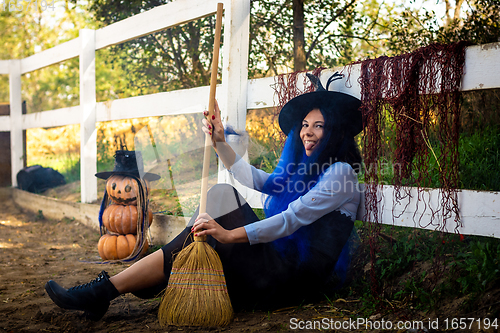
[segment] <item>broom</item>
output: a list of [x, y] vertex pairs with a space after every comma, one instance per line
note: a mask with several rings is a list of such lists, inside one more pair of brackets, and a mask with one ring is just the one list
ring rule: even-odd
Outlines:
[[[227, 289], [221, 261], [217, 253], [206, 241], [206, 237], [195, 237], [193, 242], [178, 253], [173, 263], [168, 285], [164, 293], [159, 310], [159, 321], [162, 326], [170, 325], [183, 326], [226, 326], [232, 320], [233, 310]], [[220, 43], [221, 26], [223, 3], [218, 3], [211, 75], [209, 105], [209, 120], [214, 113], [215, 99], [215, 91], [217, 80], [218, 58]], [[206, 134], [205, 143], [199, 213], [206, 212], [209, 167], [211, 148], [211, 140], [210, 135]]]

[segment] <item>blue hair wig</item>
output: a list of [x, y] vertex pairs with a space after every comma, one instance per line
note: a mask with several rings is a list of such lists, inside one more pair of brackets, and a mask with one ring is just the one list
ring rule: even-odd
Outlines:
[[[337, 155], [343, 156], [350, 147], [342, 137], [342, 129], [338, 128], [340, 124], [335, 124], [333, 119], [321, 110], [325, 120], [323, 137], [311, 156], [307, 156], [300, 136], [300, 129], [297, 125], [290, 130], [277, 166], [264, 185], [262, 192], [268, 195], [262, 204], [266, 217], [270, 217], [279, 214], [287, 209], [290, 203], [307, 193], [317, 183], [319, 178], [326, 167], [337, 161]], [[309, 229], [301, 228], [291, 235], [273, 241], [273, 245], [283, 257], [296, 257], [301, 263], [310, 259], [309, 244], [311, 237], [307, 234]], [[343, 285], [350, 260], [353, 238], [351, 234], [337, 261], [333, 274], [337, 275]]]
[[[324, 136], [320, 142], [319, 146], [311, 156], [307, 156], [302, 142], [300, 138], [300, 132], [295, 128], [290, 131], [286, 141], [279, 161], [277, 166], [264, 185], [262, 192], [268, 195], [263, 204], [263, 208], [266, 216], [270, 217], [285, 211], [290, 203], [306, 193], [316, 184], [321, 173], [321, 168], [318, 164], [318, 158], [324, 147], [329, 141], [330, 135], [330, 131], [325, 131]], [[300, 260], [308, 260], [308, 245], [306, 242], [308, 237], [304, 237], [303, 231], [298, 231], [293, 234], [283, 238], [274, 241], [274, 246], [284, 255], [295, 250], [287, 246], [289, 240], [293, 240], [299, 254]]]

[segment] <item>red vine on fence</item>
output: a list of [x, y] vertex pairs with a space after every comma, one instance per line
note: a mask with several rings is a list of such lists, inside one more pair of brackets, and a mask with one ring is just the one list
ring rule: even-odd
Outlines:
[[[377, 293], [378, 287], [374, 271], [380, 228], [380, 219], [379, 204], [381, 200], [381, 186], [384, 182], [381, 167], [381, 159], [387, 156], [382, 150], [392, 148], [392, 164], [393, 176], [391, 182], [394, 186], [394, 206], [401, 204], [404, 199], [410, 199], [410, 189], [404, 185], [417, 187], [416, 203], [424, 205], [424, 211], [430, 209], [431, 218], [427, 225], [421, 225], [422, 215], [413, 217], [421, 228], [432, 224], [436, 230], [447, 231], [447, 220], [453, 219], [455, 232], [461, 225], [458, 206], [459, 160], [458, 149], [460, 114], [460, 101], [459, 90], [464, 69], [466, 41], [450, 44], [433, 44], [396, 57], [381, 57], [376, 59], [362, 61], [360, 78], [363, 121], [365, 126], [363, 140], [363, 155], [365, 166], [365, 204], [367, 215], [365, 220], [370, 222], [369, 238], [372, 269], [372, 292]], [[430, 205], [424, 189], [432, 183], [430, 168], [433, 163], [437, 164], [440, 192], [439, 206], [433, 209]], [[389, 148], [386, 142], [387, 133], [391, 133], [394, 144]], [[397, 217], [393, 210], [393, 218]]]

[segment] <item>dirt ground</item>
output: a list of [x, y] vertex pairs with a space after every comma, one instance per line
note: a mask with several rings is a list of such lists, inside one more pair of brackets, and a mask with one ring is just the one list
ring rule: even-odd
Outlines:
[[99, 236], [97, 232], [76, 221], [68, 220], [51, 220], [20, 210], [9, 197], [7, 189], [0, 189], [0, 332], [159, 332], [178, 331], [271, 332], [289, 329], [291, 318], [301, 318], [308, 321], [314, 318], [343, 318], [344, 314], [325, 304], [307, 305], [301, 308], [294, 307], [273, 312], [252, 312], [236, 313], [233, 322], [226, 328], [202, 329], [173, 327], [161, 328], [157, 319], [157, 313], [160, 299], [144, 300], [129, 294], [123, 295], [112, 301], [110, 308], [101, 321], [94, 322], [86, 319], [82, 312], [60, 309], [50, 300], [43, 287], [48, 280], [53, 279], [66, 288], [88, 282], [96, 277], [101, 270], [106, 270], [111, 276], [127, 268], [122, 264], [104, 265], [91, 262], [100, 260], [96, 246]]

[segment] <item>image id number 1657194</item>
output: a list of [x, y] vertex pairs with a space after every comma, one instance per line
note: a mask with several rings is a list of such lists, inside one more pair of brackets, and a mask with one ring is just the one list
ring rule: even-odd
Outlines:
[[55, 0], [4, 0], [0, 3], [0, 7], [4, 11], [16, 12], [20, 12], [37, 11], [39, 7], [43, 11], [50, 10], [54, 11], [55, 8], [54, 5]]

